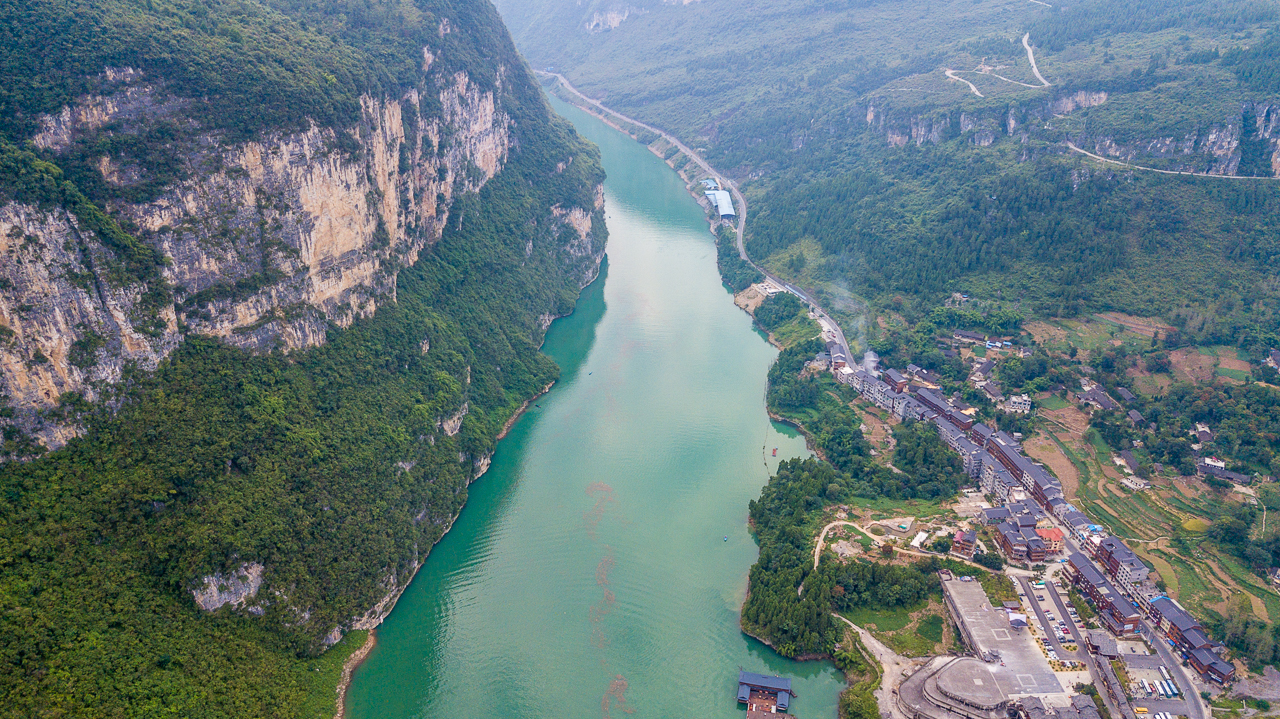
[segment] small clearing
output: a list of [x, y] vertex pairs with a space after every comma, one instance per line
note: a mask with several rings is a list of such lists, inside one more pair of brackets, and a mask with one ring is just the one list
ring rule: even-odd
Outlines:
[[1043, 345], [1054, 343], [1065, 343], [1067, 340], [1067, 332], [1064, 328], [1057, 327], [1041, 321], [1036, 321], [1023, 324], [1024, 328], [1029, 331], [1036, 342]]
[[766, 298], [766, 295], [758, 289], [756, 285], [751, 285], [734, 296], [734, 304], [749, 313], [754, 314], [755, 310], [761, 305]]
[[1195, 383], [1210, 383], [1214, 381], [1218, 358], [1200, 353], [1196, 347], [1177, 349], [1170, 354], [1170, 361], [1176, 377]]
[[1237, 352], [1235, 348], [1224, 347], [1218, 349], [1218, 368], [1232, 370], [1248, 373], [1252, 371], [1252, 367], [1249, 362], [1239, 359]]
[[1079, 474], [1074, 464], [1062, 453], [1057, 444], [1047, 437], [1038, 435], [1023, 442], [1023, 447], [1027, 455], [1049, 467], [1052, 472], [1061, 480], [1066, 498], [1068, 502], [1074, 502], [1079, 491]]
[[856, 410], [861, 410], [864, 437], [882, 457], [887, 458], [896, 446], [896, 441], [891, 434], [891, 426], [898, 423], [896, 415], [890, 415], [888, 423], [864, 408], [858, 408], [855, 403], [850, 405]]
[[1149, 337], [1157, 336], [1164, 337], [1175, 328], [1162, 322], [1157, 318], [1148, 318], [1138, 317], [1117, 312], [1109, 312], [1096, 315], [1102, 320], [1121, 325], [1132, 332]]

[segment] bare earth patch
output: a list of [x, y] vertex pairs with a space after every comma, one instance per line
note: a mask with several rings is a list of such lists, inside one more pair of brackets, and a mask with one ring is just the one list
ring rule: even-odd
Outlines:
[[1024, 328], [1030, 332], [1036, 342], [1043, 345], [1053, 343], [1066, 342], [1067, 338], [1067, 333], [1064, 329], [1050, 325], [1044, 322], [1037, 321], [1024, 324]]
[[734, 304], [739, 307], [752, 314], [762, 303], [766, 297], [764, 293], [758, 290], [756, 286], [752, 285], [738, 293], [734, 297]]
[[1089, 418], [1075, 406], [1071, 406], [1057, 410], [1039, 410], [1042, 414], [1067, 429], [1073, 439], [1080, 439], [1088, 428]]
[[1180, 378], [1197, 383], [1208, 383], [1214, 381], [1217, 358], [1202, 354], [1195, 348], [1183, 348], [1170, 353], [1170, 359], [1175, 375]]
[[1218, 366], [1221, 368], [1246, 372], [1250, 372], [1252, 368], [1249, 362], [1239, 359], [1235, 348], [1223, 348], [1219, 350], [1218, 361]]
[[1023, 445], [1024, 449], [1029, 456], [1049, 467], [1052, 472], [1060, 479], [1068, 502], [1074, 502], [1078, 492], [1079, 484], [1079, 477], [1077, 469], [1062, 452], [1056, 443], [1044, 436], [1038, 435], [1025, 441]]
[[896, 415], [889, 415], [889, 424], [864, 407], [858, 407], [855, 403], [850, 406], [859, 411], [862, 416], [862, 424], [866, 428], [863, 433], [865, 438], [880, 455], [879, 460], [887, 461], [895, 446], [896, 442], [891, 433], [891, 425], [897, 423], [893, 421], [897, 419]]

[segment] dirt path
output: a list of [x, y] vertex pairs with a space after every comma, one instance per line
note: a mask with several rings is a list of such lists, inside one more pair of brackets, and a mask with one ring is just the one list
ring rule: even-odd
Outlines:
[[814, 552], [814, 557], [813, 567], [815, 571], [818, 567], [820, 557], [828, 531], [837, 526], [849, 526], [871, 538], [875, 545], [879, 546], [882, 542], [853, 522], [842, 520], [838, 520], [830, 523], [825, 526], [819, 536], [817, 542]]
[[1029, 43], [1029, 32], [1023, 35], [1022, 41], [1027, 53], [1028, 58], [1034, 74], [1040, 81], [1043, 87], [1050, 87], [1051, 85], [1043, 76], [1039, 70], [1034, 55], [1032, 46]]
[[1278, 178], [1272, 177], [1258, 177], [1227, 175], [1167, 170], [1146, 167], [1132, 164], [1100, 156], [1094, 153], [1085, 150], [1068, 141], [1067, 146], [1072, 150], [1104, 163], [1113, 164], [1132, 169], [1171, 175], [1179, 175], [1225, 179], [1248, 180], [1273, 180]]
[[948, 68], [944, 70], [945, 75], [952, 80], [959, 81], [967, 85], [975, 95], [981, 98], [984, 96], [972, 82], [958, 76], [954, 70]]
[[901, 656], [888, 647], [866, 630], [841, 615], [833, 613], [832, 616], [848, 625], [856, 632], [867, 649], [881, 665], [881, 685], [874, 693], [882, 715], [898, 719], [904, 719], [893, 698], [894, 681], [902, 678], [903, 672], [917, 665], [919, 661]]

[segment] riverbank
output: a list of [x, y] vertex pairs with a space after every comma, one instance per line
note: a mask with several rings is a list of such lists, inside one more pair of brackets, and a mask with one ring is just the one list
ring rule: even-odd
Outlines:
[[[640, 132], [622, 127], [619, 122], [658, 136], [655, 140], [648, 142], [647, 146], [653, 152], [653, 144], [660, 139], [679, 152], [667, 156], [654, 152], [685, 181], [686, 188], [705, 210], [709, 210], [705, 197], [692, 188], [696, 184], [683, 170], [690, 163], [696, 165], [723, 187], [727, 187], [737, 205], [736, 245], [740, 259], [785, 291], [794, 295], [813, 309], [825, 337], [839, 345], [848, 357], [854, 356], [841, 327], [814, 297], [792, 284], [771, 275], [748, 257], [745, 246], [745, 232], [748, 209], [745, 197], [735, 183], [727, 180], [703, 158], [671, 134], [618, 112], [587, 96], [574, 87], [562, 74], [535, 70], [539, 77], [556, 79], [558, 87], [563, 87], [570, 97], [556, 96], [637, 141], [641, 140]], [[719, 239], [716, 229], [722, 221], [708, 216], [713, 235]], [[684, 154], [688, 161], [677, 168], [675, 159]]]
[[336, 703], [334, 719], [345, 719], [346, 711], [346, 696], [351, 683], [354, 672], [365, 660], [376, 644], [375, 630], [370, 629], [363, 645], [349, 656], [344, 663], [336, 690]]
[[553, 96], [552, 104], [602, 149], [609, 235], [607, 271], [584, 293], [574, 313], [550, 326], [543, 351], [563, 368], [558, 382], [505, 435], [482, 482], [473, 484], [464, 511], [379, 630], [377, 646], [358, 669], [347, 695], [345, 719], [406, 719], [419, 716], [484, 717], [598, 716], [606, 699], [614, 718], [633, 707], [639, 713], [731, 718], [739, 712], [732, 696], [706, 689], [734, 685], [738, 669], [793, 678], [803, 716], [834, 718], [843, 679], [829, 662], [791, 663], [741, 632], [738, 607], [757, 548], [743, 524], [743, 509], [780, 461], [808, 455], [802, 435], [767, 420], [762, 388], [775, 352], [725, 295], [707, 237], [705, 213], [689, 196], [683, 182], [640, 143]]

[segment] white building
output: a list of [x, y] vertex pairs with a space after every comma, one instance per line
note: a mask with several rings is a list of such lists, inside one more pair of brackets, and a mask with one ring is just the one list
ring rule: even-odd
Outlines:
[[1003, 408], [1006, 412], [1025, 414], [1029, 414], [1032, 410], [1032, 401], [1028, 394], [1022, 394], [1006, 398]]
[[734, 209], [731, 195], [728, 191], [722, 190], [710, 190], [705, 193], [717, 210], [721, 218], [731, 218], [736, 217], [736, 213]]

